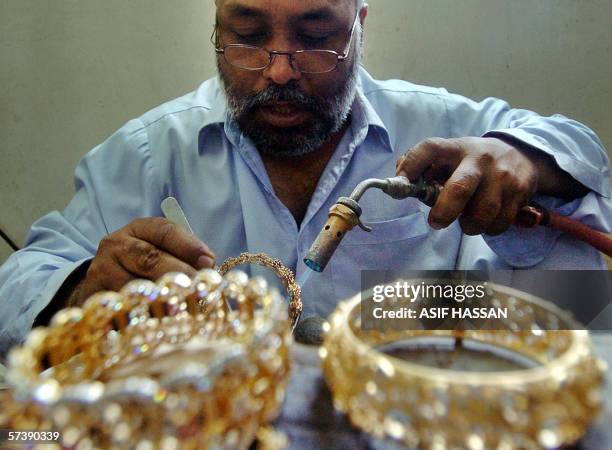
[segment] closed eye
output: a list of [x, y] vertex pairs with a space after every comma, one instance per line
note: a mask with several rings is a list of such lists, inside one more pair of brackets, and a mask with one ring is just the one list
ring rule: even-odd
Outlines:
[[315, 47], [323, 45], [329, 41], [329, 36], [315, 36], [300, 34], [298, 37], [298, 41], [309, 47]]
[[244, 33], [240, 33], [233, 31], [232, 33], [239, 42], [245, 44], [259, 44], [264, 42], [267, 38], [267, 32]]

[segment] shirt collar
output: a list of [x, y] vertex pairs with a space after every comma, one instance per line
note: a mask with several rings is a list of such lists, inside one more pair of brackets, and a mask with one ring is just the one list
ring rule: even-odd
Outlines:
[[356, 95], [353, 103], [351, 112], [353, 117], [354, 131], [356, 130], [355, 126], [362, 128], [368, 127], [366, 134], [374, 134], [379, 140], [385, 150], [393, 153], [393, 149], [390, 143], [389, 132], [372, 104], [368, 99], [364, 91], [364, 81], [367, 82], [372, 79], [368, 72], [362, 67], [360, 67]]
[[202, 126], [202, 129], [214, 124], [224, 123], [228, 120], [227, 115], [227, 104], [222, 84], [218, 76], [205, 82], [199, 89], [198, 96], [201, 96], [204, 104], [208, 106], [209, 111], [207, 114]]
[[204, 82], [198, 90], [197, 95], [208, 110], [206, 113], [199, 132], [198, 146], [199, 154], [203, 153], [207, 142], [206, 137], [208, 132], [220, 126], [225, 128], [225, 132], [228, 138], [233, 145], [237, 145], [237, 141], [238, 137], [234, 130], [230, 130], [230, 124], [233, 123], [229, 117], [226, 98], [220, 78], [218, 76]]
[[[388, 131], [377, 112], [366, 96], [363, 89], [363, 81], [371, 79], [371, 77], [364, 68], [360, 66], [355, 99], [351, 108], [353, 135], [357, 135], [360, 130], [367, 129], [365, 136], [371, 133], [377, 137], [386, 151], [393, 152]], [[229, 117], [226, 99], [222, 84], [218, 76], [209, 82], [205, 83], [207, 92], [201, 94], [208, 97], [209, 111], [200, 129], [199, 150], [203, 151], [204, 141], [203, 137], [210, 127], [222, 125], [228, 138], [233, 145], [237, 146], [242, 138], [241, 134], [237, 126]]]

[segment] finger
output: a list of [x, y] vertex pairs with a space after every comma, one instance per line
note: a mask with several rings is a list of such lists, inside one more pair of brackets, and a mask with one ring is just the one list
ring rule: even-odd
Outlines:
[[120, 265], [128, 272], [136, 276], [154, 280], [169, 272], [182, 272], [192, 277], [196, 274], [196, 270], [192, 266], [187, 263], [143, 240], [131, 237], [127, 237], [124, 243], [124, 251], [117, 252], [115, 256]]
[[461, 162], [441, 190], [438, 198], [434, 206], [429, 213], [429, 222], [433, 229], [437, 229], [444, 228], [450, 225], [464, 210], [482, 181], [482, 173], [478, 167], [474, 158], [466, 157]]
[[448, 139], [436, 138], [429, 138], [420, 142], [413, 148], [408, 151], [396, 164], [396, 174], [407, 178], [412, 181], [418, 179], [428, 168], [434, 164], [438, 167], [438, 170], [443, 169], [447, 171], [452, 171], [457, 167], [464, 155], [464, 150], [456, 141]]
[[518, 212], [518, 203], [515, 202], [511, 203], [504, 203], [503, 207], [500, 210], [499, 214], [486, 230], [485, 232], [487, 235], [494, 236], [501, 234], [506, 231], [512, 224]]
[[468, 235], [479, 235], [487, 231], [492, 225], [500, 214], [502, 208], [503, 198], [503, 190], [500, 185], [486, 180], [481, 183], [479, 187], [460, 216], [460, 222], [463, 232]]
[[448, 179], [452, 172], [445, 168], [439, 166], [434, 163], [427, 169], [423, 173], [423, 178], [426, 182], [435, 183], [444, 183]]
[[518, 213], [519, 209], [528, 204], [530, 196], [529, 193], [525, 194], [519, 194], [515, 191], [506, 189], [502, 206], [497, 217], [486, 231], [486, 234], [494, 236], [505, 232], [514, 222]]
[[150, 243], [155, 247], [185, 262], [198, 269], [210, 267], [210, 260], [215, 260], [215, 255], [206, 244], [180, 226], [163, 218], [147, 218], [145, 219], [139, 219], [131, 223], [129, 227], [130, 234], [134, 237]]
[[127, 271], [113, 258], [104, 258], [105, 263], [100, 263], [94, 260], [87, 271], [87, 279], [93, 280], [94, 287], [86, 294], [88, 296], [100, 290], [118, 291], [128, 282], [135, 278], [134, 276]]

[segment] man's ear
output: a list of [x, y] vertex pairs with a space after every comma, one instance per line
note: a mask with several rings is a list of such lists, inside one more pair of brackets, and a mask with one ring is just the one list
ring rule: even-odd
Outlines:
[[368, 12], [368, 3], [366, 3], [364, 2], [359, 13], [359, 19], [362, 29], [364, 26], [365, 20], [367, 16]]
[[359, 20], [361, 28], [361, 48], [363, 49], [365, 37], [365, 30], [364, 26], [368, 11], [368, 4], [364, 2], [361, 7], [359, 14]]

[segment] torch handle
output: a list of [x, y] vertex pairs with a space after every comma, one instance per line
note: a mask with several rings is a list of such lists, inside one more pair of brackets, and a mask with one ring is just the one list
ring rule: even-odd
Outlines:
[[428, 206], [433, 207], [437, 200], [440, 193], [440, 187], [433, 183], [425, 182], [422, 178], [415, 184], [416, 192], [416, 198], [420, 201]]

